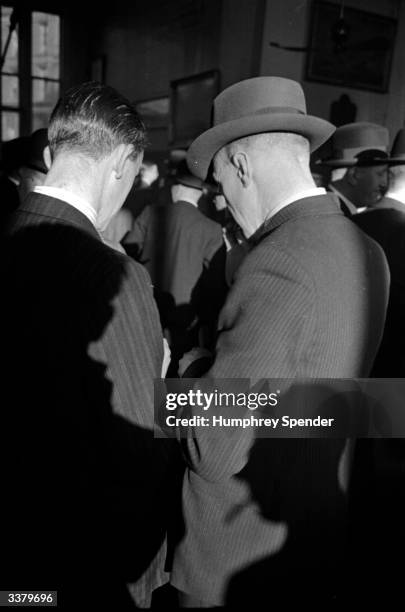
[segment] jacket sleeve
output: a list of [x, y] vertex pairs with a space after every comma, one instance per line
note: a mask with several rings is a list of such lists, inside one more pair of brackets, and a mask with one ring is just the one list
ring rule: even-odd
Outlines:
[[[214, 388], [220, 379], [251, 379], [251, 386], [261, 378], [293, 377], [296, 373], [300, 359], [305, 359], [305, 351], [313, 331], [314, 321], [314, 291], [310, 277], [295, 259], [286, 253], [269, 248], [257, 254], [253, 252], [247, 257], [238, 272], [236, 281], [231, 290], [220, 316], [220, 327], [214, 363], [207, 376]], [[182, 442], [189, 467], [202, 477], [213, 482], [234, 475], [245, 466], [254, 437], [253, 428], [236, 427], [224, 430], [221, 436], [211, 434], [201, 427], [191, 432]]]
[[157, 308], [154, 300], [150, 278], [146, 270], [138, 264], [125, 256], [125, 273], [118, 293], [112, 303], [113, 315], [103, 334], [102, 344], [105, 355], [108, 375], [112, 383], [112, 403], [117, 413], [132, 422], [148, 428], [153, 428], [153, 378], [160, 378], [163, 361], [163, 340]]

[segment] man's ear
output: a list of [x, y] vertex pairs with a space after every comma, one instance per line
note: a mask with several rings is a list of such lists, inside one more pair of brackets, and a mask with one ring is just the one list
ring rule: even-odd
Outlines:
[[230, 161], [233, 166], [236, 170], [238, 179], [239, 179], [244, 187], [248, 187], [250, 185], [252, 178], [252, 169], [249, 157], [244, 151], [238, 151], [232, 155]]
[[49, 145], [47, 145], [43, 151], [43, 159], [46, 166], [49, 172], [52, 162], [50, 150]]
[[348, 169], [346, 175], [347, 180], [350, 185], [356, 185], [358, 181], [358, 168], [354, 167]]
[[[127, 163], [134, 161], [134, 149], [133, 145], [129, 144], [121, 144], [116, 147], [114, 152], [113, 169], [116, 179], [120, 179], [125, 171]], [[139, 153], [135, 160], [138, 165], [138, 173], [141, 166], [143, 158], [143, 153]]]

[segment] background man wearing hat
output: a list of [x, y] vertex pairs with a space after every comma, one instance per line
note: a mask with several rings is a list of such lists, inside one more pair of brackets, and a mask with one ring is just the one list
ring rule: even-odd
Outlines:
[[321, 163], [332, 168], [332, 178], [329, 189], [339, 197], [342, 210], [348, 217], [357, 214], [359, 208], [371, 207], [383, 197], [388, 185], [388, 157], [387, 150], [389, 143], [389, 134], [386, 128], [377, 124], [365, 122], [357, 122], [338, 127], [331, 140], [332, 148], [332, 155]]
[[[367, 581], [377, 581], [381, 584], [391, 584], [394, 592], [402, 583], [402, 575], [397, 560], [404, 550], [405, 542], [405, 492], [404, 483], [405, 461], [405, 441], [400, 439], [362, 440], [370, 467], [371, 480], [366, 489], [362, 489], [361, 503], [363, 510], [359, 513], [361, 517], [358, 532], [361, 537], [361, 546], [364, 552], [364, 573], [367, 577]], [[389, 300], [383, 338], [372, 371], [372, 376], [378, 378], [405, 378], [405, 131], [403, 127], [397, 134], [392, 147], [389, 160], [390, 168], [390, 183], [386, 196], [365, 211], [355, 216], [352, 220], [382, 247], [388, 262], [391, 279]], [[377, 523], [385, 526], [384, 538], [369, 538]], [[384, 563], [376, 567], [374, 559], [384, 559]]]
[[[211, 163], [230, 210], [252, 246], [237, 272], [220, 316], [215, 361], [207, 375], [208, 379], [235, 378], [323, 378], [368, 376], [379, 342], [385, 317], [388, 277], [385, 259], [379, 247], [345, 218], [333, 197], [314, 185], [309, 166], [309, 154], [333, 134], [334, 126], [321, 119], [307, 115], [304, 95], [299, 83], [279, 77], [260, 77], [235, 84], [223, 91], [214, 101], [214, 126], [195, 140], [188, 151], [188, 167], [203, 181]], [[183, 485], [183, 507], [185, 530], [175, 553], [172, 582], [184, 594], [184, 606], [219, 605], [229, 602], [245, 605], [278, 601], [330, 598], [339, 579], [341, 545], [344, 541], [345, 501], [338, 479], [338, 467], [344, 456], [344, 440], [265, 440], [252, 442], [247, 431], [236, 428], [217, 439], [194, 429], [194, 437], [183, 440], [188, 466]], [[259, 469], [253, 468], [251, 461], [260, 454]], [[311, 590], [311, 576], [318, 579]]]
[[0, 226], [6, 225], [10, 216], [19, 206], [30, 192], [38, 185], [42, 184], [48, 171], [44, 158], [44, 152], [48, 142], [46, 129], [38, 129], [28, 137], [21, 137], [2, 144], [2, 168], [3, 174], [0, 180], [0, 200], [1, 204], [0, 217]]
[[30, 192], [34, 191], [35, 187], [43, 184], [48, 170], [45, 161], [44, 154], [45, 150], [48, 145], [48, 141], [47, 130], [43, 128], [34, 132], [26, 141], [26, 152], [23, 163], [19, 169], [19, 183], [18, 190], [21, 204]]
[[390, 296], [383, 339], [377, 357], [373, 370], [373, 375], [377, 377], [405, 377], [405, 347], [404, 343], [405, 335], [405, 129], [401, 129], [396, 136], [389, 159], [390, 167], [390, 185], [386, 196], [377, 202], [367, 210], [356, 216], [354, 220], [358, 226], [380, 244], [384, 251], [389, 264], [391, 277]]
[[[185, 165], [176, 176], [171, 189], [172, 202], [159, 205], [147, 206], [135, 221], [132, 230], [124, 240], [124, 247], [129, 254], [145, 265], [151, 277], [163, 327], [167, 332], [169, 344], [172, 352], [172, 361], [169, 372], [173, 375], [177, 374], [178, 362], [184, 353], [200, 343], [207, 347], [211, 345], [218, 314], [223, 302], [226, 288], [225, 279], [225, 263], [226, 251], [221, 226], [204, 215], [198, 208], [198, 203], [202, 195], [205, 184], [202, 180], [192, 175]], [[203, 328], [203, 338], [198, 338]]]

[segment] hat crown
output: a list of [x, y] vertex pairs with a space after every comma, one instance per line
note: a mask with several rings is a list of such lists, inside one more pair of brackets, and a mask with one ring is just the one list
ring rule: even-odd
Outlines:
[[257, 77], [234, 84], [223, 91], [214, 99], [214, 126], [244, 117], [277, 112], [306, 114], [306, 106], [304, 93], [299, 83], [292, 80], [280, 77]]
[[389, 143], [389, 134], [387, 128], [380, 125], [368, 122], [358, 122], [344, 125], [338, 128], [332, 138], [332, 144], [334, 149], [339, 150], [351, 149], [358, 148], [387, 150]]
[[405, 158], [405, 128], [401, 128], [398, 132], [395, 138], [391, 152], [391, 157], [396, 158]]

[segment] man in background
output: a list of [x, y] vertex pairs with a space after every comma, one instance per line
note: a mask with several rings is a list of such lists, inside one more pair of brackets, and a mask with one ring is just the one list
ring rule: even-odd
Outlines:
[[356, 122], [339, 127], [331, 139], [332, 155], [320, 162], [331, 169], [332, 173], [329, 190], [338, 196], [342, 210], [346, 216], [350, 217], [358, 213], [360, 209], [364, 209], [375, 204], [383, 197], [388, 185], [388, 158], [389, 134], [386, 128], [377, 124], [366, 122]]
[[213, 347], [217, 317], [225, 295], [225, 263], [226, 251], [221, 226], [201, 213], [198, 206], [204, 187], [203, 181], [184, 170], [175, 176], [171, 191], [172, 201], [161, 205], [148, 206], [135, 221], [131, 233], [125, 238], [124, 246], [128, 253], [145, 266], [151, 277], [154, 288], [163, 327], [166, 331], [168, 340], [172, 353], [172, 362], [169, 370], [170, 374], [177, 375], [178, 360], [194, 346]]
[[389, 160], [390, 168], [390, 182], [388, 191], [385, 197], [375, 202], [367, 210], [356, 216], [354, 220], [359, 227], [380, 244], [387, 258], [391, 274], [390, 297], [383, 339], [373, 369], [373, 377], [405, 378], [405, 348], [404, 344], [405, 334], [405, 130], [401, 129], [398, 133], [394, 142]]

